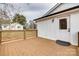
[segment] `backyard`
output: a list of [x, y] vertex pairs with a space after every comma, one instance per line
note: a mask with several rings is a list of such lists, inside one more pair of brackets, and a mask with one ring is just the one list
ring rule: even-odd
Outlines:
[[[79, 55], [79, 36], [77, 37], [79, 30], [79, 22], [78, 24], [79, 20], [78, 20], [79, 18], [79, 4], [63, 3], [55, 3], [57, 4], [50, 3], [52, 4], [48, 3], [44, 4], [45, 3], [36, 3], [38, 4], [32, 3], [28, 3], [30, 4], [26, 3], [21, 4], [19, 3], [11, 3], [13, 4], [5, 3], [1, 4], [0, 5], [1, 6], [3, 7], [0, 7], [0, 16], [1, 14], [0, 19], [0, 56], [75, 56]], [[60, 41], [62, 45], [60, 45], [55, 42]], [[67, 46], [62, 46], [66, 44], [66, 43], [68, 44], [68, 43], [71, 45]], [[42, 15], [45, 14], [44, 16]], [[63, 43], [65, 44], [62, 44]]]

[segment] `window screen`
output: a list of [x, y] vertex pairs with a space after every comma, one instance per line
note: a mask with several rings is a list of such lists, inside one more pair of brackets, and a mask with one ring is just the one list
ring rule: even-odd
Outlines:
[[59, 22], [59, 28], [62, 29], [67, 29], [67, 19], [66, 18], [64, 19], [60, 19]]

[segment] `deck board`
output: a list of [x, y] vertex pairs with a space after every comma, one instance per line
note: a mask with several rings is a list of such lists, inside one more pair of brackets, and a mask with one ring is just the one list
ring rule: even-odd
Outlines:
[[50, 56], [54, 55], [52, 56], [63, 55], [61, 56], [65, 55], [67, 55], [65, 56], [69, 55], [67, 56], [76, 55], [76, 47], [72, 46], [62, 46], [55, 43], [54, 41], [45, 39], [38, 38], [34, 38], [32, 39], [22, 40], [11, 42], [5, 43], [0, 45], [0, 55], [3, 56]]

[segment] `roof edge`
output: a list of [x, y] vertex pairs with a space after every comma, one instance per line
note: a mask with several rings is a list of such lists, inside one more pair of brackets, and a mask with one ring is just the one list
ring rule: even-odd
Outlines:
[[45, 16], [49, 14], [62, 4], [64, 3], [57, 3], [57, 4], [53, 6], [50, 10], [46, 12], [43, 16]]
[[71, 8], [70, 8], [57, 12], [56, 12], [52, 14], [41, 17], [33, 20], [34, 21], [36, 21], [43, 18], [54, 15], [61, 13], [68, 11], [79, 8], [79, 5]]

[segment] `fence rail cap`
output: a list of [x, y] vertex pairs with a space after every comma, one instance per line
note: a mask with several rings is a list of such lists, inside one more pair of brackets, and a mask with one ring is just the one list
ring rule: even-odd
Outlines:
[[37, 31], [37, 29], [28, 29], [24, 30], [0, 30], [0, 32], [11, 31]]

